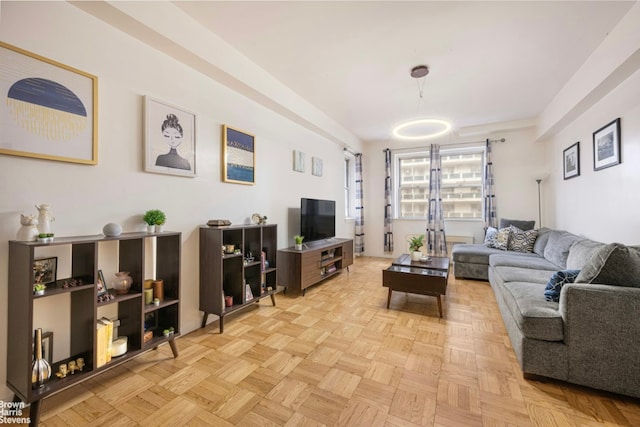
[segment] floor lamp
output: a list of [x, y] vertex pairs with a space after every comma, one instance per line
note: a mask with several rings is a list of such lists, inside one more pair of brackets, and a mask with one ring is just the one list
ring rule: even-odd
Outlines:
[[542, 228], [541, 219], [541, 192], [540, 185], [542, 181], [542, 179], [538, 178], [540, 179], [536, 179], [536, 180], [538, 187], [538, 221], [539, 227], [537, 228]]

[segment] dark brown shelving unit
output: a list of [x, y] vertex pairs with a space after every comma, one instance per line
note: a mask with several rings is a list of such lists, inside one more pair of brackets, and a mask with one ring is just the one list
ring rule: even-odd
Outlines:
[[280, 276], [280, 283], [287, 291], [291, 290], [297, 293], [305, 294], [307, 288], [328, 278], [339, 273], [353, 264], [353, 239], [333, 238], [326, 241], [316, 242], [311, 242], [303, 246], [303, 250], [297, 250], [293, 247], [279, 250], [280, 268], [282, 272]]
[[[52, 243], [9, 241], [8, 337], [7, 368], [7, 385], [15, 394], [15, 398], [30, 404], [30, 425], [38, 426], [41, 401], [46, 397], [100, 374], [166, 342], [170, 344], [174, 358], [178, 355], [174, 339], [180, 334], [179, 321], [181, 233], [175, 232], [156, 233], [124, 233], [117, 237], [87, 236], [57, 238]], [[32, 389], [31, 364], [33, 358], [34, 300], [46, 304], [50, 297], [68, 295], [70, 308], [69, 349], [63, 353], [71, 355], [61, 360], [52, 360], [52, 376], [43, 388]], [[98, 303], [96, 288], [100, 242], [118, 241], [118, 270], [130, 272], [133, 282], [128, 294], [114, 296], [113, 300]], [[71, 250], [71, 278], [58, 279], [54, 284], [48, 284], [44, 295], [35, 296], [32, 287], [34, 281], [33, 264], [39, 247], [65, 246], [60, 251]], [[117, 304], [119, 325], [118, 336], [128, 336], [128, 352], [97, 368], [96, 338], [97, 334], [98, 308]], [[155, 239], [156, 249], [155, 263], [156, 277], [164, 281], [165, 300], [158, 306], [144, 304], [142, 286], [144, 279], [152, 272], [145, 272], [145, 239]], [[85, 363], [84, 370], [60, 379], [55, 376], [59, 365], [83, 356]], [[152, 329], [155, 337], [145, 344], [143, 338], [148, 315], [156, 318]], [[64, 287], [65, 279], [82, 279], [82, 285]], [[174, 327], [174, 334], [164, 338], [163, 329]]]
[[[200, 288], [199, 307], [203, 314], [202, 327], [205, 327], [209, 313], [219, 316], [219, 324], [220, 334], [224, 329], [224, 317], [270, 296], [273, 305], [276, 305], [274, 295], [278, 292], [276, 263], [277, 249], [277, 224], [262, 224], [264, 225], [213, 226], [200, 226]], [[224, 251], [224, 245], [233, 245], [241, 252], [229, 254]], [[233, 296], [233, 306], [225, 307], [224, 296]], [[245, 285], [249, 285], [253, 298], [248, 300]], [[261, 252], [265, 253], [266, 264], [262, 265]], [[250, 253], [255, 257], [253, 261], [247, 260]]]

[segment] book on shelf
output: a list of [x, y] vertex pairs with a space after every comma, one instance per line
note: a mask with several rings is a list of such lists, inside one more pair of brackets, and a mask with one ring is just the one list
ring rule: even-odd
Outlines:
[[111, 361], [112, 357], [112, 348], [113, 334], [114, 322], [106, 317], [102, 317], [99, 322], [106, 326], [105, 347], [105, 359], [107, 363]]
[[253, 300], [254, 297], [249, 284], [246, 284], [245, 287], [245, 302], [247, 302]]
[[106, 346], [107, 326], [103, 323], [97, 322], [96, 326], [97, 330], [96, 337], [96, 367], [101, 367], [107, 363], [106, 358], [107, 351]]
[[326, 272], [329, 273], [335, 272], [337, 269], [335, 264], [333, 263], [331, 264], [329, 264], [326, 268]]

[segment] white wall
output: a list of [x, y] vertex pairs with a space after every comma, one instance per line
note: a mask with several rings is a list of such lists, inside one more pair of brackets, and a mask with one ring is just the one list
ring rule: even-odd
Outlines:
[[[19, 226], [19, 213], [36, 213], [34, 204], [49, 203], [56, 219], [52, 226], [57, 236], [100, 234], [105, 223], [118, 221], [126, 231], [143, 230], [141, 214], [151, 208], [163, 209], [168, 216], [166, 229], [183, 232], [181, 321], [183, 333], [198, 328], [202, 316], [198, 309], [198, 226], [213, 218], [223, 218], [242, 224], [255, 212], [269, 216], [269, 222], [279, 224], [278, 247], [293, 245], [292, 236], [298, 232], [296, 228], [300, 196], [337, 200], [337, 235], [353, 238], [353, 223], [344, 220], [342, 148], [155, 50], [65, 2], [23, 3], [1, 2], [0, 40], [90, 73], [99, 76], [99, 165], [92, 166], [0, 155], [0, 242], [14, 239]], [[197, 177], [192, 179], [143, 172], [143, 94], [197, 113]], [[221, 183], [221, 127], [224, 123], [256, 135], [256, 185], [249, 186]], [[309, 162], [313, 155], [324, 160], [323, 177], [312, 176], [309, 167], [304, 174], [292, 171], [292, 153], [293, 149], [305, 152]], [[0, 249], [0, 322], [6, 326], [8, 245], [3, 244]], [[11, 393], [5, 388], [7, 335], [5, 326], [0, 329], [0, 399], [8, 399]], [[52, 304], [40, 308], [45, 319], [58, 308]], [[56, 336], [56, 346], [65, 342]], [[46, 329], [47, 324], [35, 324]]]
[[[535, 142], [534, 127], [520, 130], [513, 130], [481, 136], [474, 140], [481, 141], [485, 138], [495, 139], [506, 138], [505, 143], [493, 143], [493, 157], [498, 218], [531, 219], [538, 221], [537, 185], [535, 179], [540, 176], [548, 175], [551, 166], [546, 164], [546, 145]], [[411, 234], [425, 234], [426, 220], [393, 220], [394, 240], [394, 254], [386, 254], [383, 249], [384, 189], [384, 159], [383, 148], [402, 149], [412, 147], [425, 147], [424, 142], [420, 145], [404, 142], [391, 141], [387, 142], [371, 142], [367, 144], [363, 158], [363, 167], [365, 178], [365, 255], [395, 257], [407, 252], [406, 235]], [[454, 236], [473, 236], [476, 242], [481, 242], [483, 238], [483, 222], [479, 220], [446, 220], [445, 225], [445, 233]], [[432, 142], [441, 144], [442, 151], [448, 144], [459, 142], [447, 136]], [[543, 210], [548, 203], [543, 200]], [[545, 214], [543, 213], [543, 223], [545, 226]]]

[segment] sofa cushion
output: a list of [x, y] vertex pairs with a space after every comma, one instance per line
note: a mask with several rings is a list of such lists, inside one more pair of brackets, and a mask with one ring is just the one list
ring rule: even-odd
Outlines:
[[533, 229], [535, 225], [535, 220], [516, 220], [501, 218], [499, 224], [499, 228], [507, 228], [512, 225], [520, 229], [525, 231]]
[[559, 304], [555, 302], [545, 301], [541, 296], [545, 288], [544, 284], [525, 282], [507, 282], [502, 287], [501, 292], [507, 306], [513, 318], [524, 336], [531, 339], [535, 339], [547, 341], [562, 341], [564, 338], [564, 329], [563, 320], [558, 309]]
[[618, 243], [612, 243], [603, 246], [595, 251], [587, 263], [586, 261], [575, 282], [605, 284], [609, 285], [622, 286], [640, 287], [640, 248], [628, 246]]
[[540, 270], [545, 271], [546, 276], [545, 283], [553, 272], [560, 270], [559, 266], [552, 263], [546, 259], [532, 253], [506, 252], [499, 252], [501, 253], [492, 254], [489, 258], [489, 265], [493, 267], [502, 266], [519, 267], [534, 270]]
[[552, 275], [547, 284], [544, 293], [545, 299], [548, 301], [559, 302], [560, 293], [562, 288], [564, 284], [569, 283], [574, 283], [576, 278], [580, 272], [580, 270], [573, 269], [569, 269], [556, 272]]
[[452, 257], [454, 262], [466, 263], [481, 264], [488, 266], [489, 262], [489, 256], [493, 254], [504, 253], [502, 251], [479, 244], [457, 244], [453, 246], [452, 253]]
[[501, 250], [507, 250], [509, 242], [511, 232], [510, 228], [502, 228], [497, 231], [495, 236], [488, 244], [489, 247]]
[[548, 260], [564, 269], [566, 268], [566, 263], [571, 245], [582, 238], [566, 231], [555, 230], [550, 233], [549, 238], [544, 250], [544, 257]]
[[538, 232], [536, 240], [534, 244], [533, 252], [543, 257], [544, 255], [544, 250], [548, 241], [550, 234], [553, 230], [545, 227], [541, 227], [543, 228], [538, 229]]
[[484, 243], [486, 245], [490, 245], [491, 241], [495, 239], [498, 232], [498, 229], [494, 227], [488, 227], [486, 230], [485, 234]]
[[576, 242], [572, 245], [569, 251], [566, 268], [569, 269], [576, 269], [580, 270], [591, 258], [596, 251], [606, 244], [587, 239], [584, 239]]
[[531, 253], [537, 236], [537, 230], [527, 230], [525, 231], [511, 225], [510, 227], [510, 234], [508, 242], [508, 250], [513, 251], [527, 253]]
[[492, 267], [495, 279], [500, 283], [515, 282], [528, 282], [543, 285], [543, 290], [553, 272], [545, 270], [541, 270], [512, 266], [498, 266], [496, 267]]

